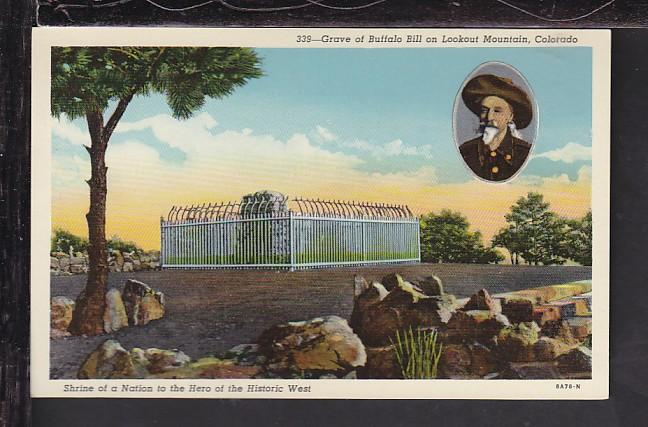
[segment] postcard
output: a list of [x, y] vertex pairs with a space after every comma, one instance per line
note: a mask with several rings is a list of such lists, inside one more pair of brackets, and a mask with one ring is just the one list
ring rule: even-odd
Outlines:
[[32, 163], [32, 395], [38, 397], [275, 398], [336, 398], [604, 399], [608, 397], [610, 110], [610, 31], [601, 30], [387, 29], [239, 29], [35, 28], [33, 38]]

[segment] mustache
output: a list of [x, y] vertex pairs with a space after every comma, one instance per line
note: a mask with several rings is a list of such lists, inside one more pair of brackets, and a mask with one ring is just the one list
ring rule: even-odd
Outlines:
[[479, 126], [479, 130], [480, 132], [484, 132], [486, 128], [488, 128], [499, 129], [493, 121], [484, 122], [486, 121], [482, 122], [480, 122]]

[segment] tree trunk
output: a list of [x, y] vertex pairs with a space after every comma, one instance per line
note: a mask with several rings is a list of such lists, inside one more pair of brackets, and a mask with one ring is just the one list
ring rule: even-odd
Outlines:
[[77, 298], [72, 320], [68, 331], [75, 335], [96, 335], [104, 333], [103, 316], [106, 304], [105, 299], [108, 282], [108, 256], [105, 235], [107, 183], [107, 168], [105, 164], [105, 155], [108, 139], [104, 132], [102, 112], [95, 111], [86, 113], [87, 122], [91, 138], [91, 147], [86, 147], [90, 155], [91, 163], [91, 178], [87, 181], [90, 188], [90, 204], [89, 211], [86, 216], [89, 234], [88, 254], [89, 258], [89, 268], [86, 288]]

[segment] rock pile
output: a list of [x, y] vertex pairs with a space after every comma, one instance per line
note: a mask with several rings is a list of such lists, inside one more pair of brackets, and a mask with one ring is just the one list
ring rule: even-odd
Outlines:
[[[397, 357], [395, 335], [407, 331], [435, 331], [441, 348], [437, 377], [453, 379], [540, 379], [591, 378], [591, 332], [591, 284], [585, 281], [491, 296], [484, 288], [466, 300], [458, 300], [452, 295], [444, 293], [441, 281], [433, 275], [417, 283], [406, 281], [396, 273], [370, 284], [362, 277], [356, 276], [354, 282], [354, 306], [350, 324], [340, 317], [330, 316], [276, 325], [265, 330], [254, 343], [235, 346], [220, 357], [208, 357], [194, 361], [178, 350], [142, 349], [125, 350], [115, 341], [106, 341], [88, 357], [79, 371], [80, 378], [403, 378], [402, 360]], [[165, 310], [163, 297], [140, 282], [128, 281], [122, 294], [127, 319], [130, 324], [143, 324]], [[58, 300], [57, 312], [64, 313], [69, 309], [69, 302]], [[123, 318], [121, 313], [113, 316], [110, 325]], [[64, 323], [65, 315], [61, 313], [60, 322]]]
[[[144, 283], [134, 280], [128, 280], [121, 292], [115, 288], [109, 289], [105, 296], [106, 306], [103, 316], [104, 332], [111, 333], [128, 326], [138, 326], [145, 325], [151, 321], [162, 318], [165, 313], [165, 299], [163, 293], [157, 292]], [[66, 297], [57, 296], [52, 298], [50, 307], [51, 327], [51, 334], [53, 338], [70, 335], [67, 331], [72, 318], [75, 302]]]
[[181, 351], [152, 348], [144, 350], [137, 348], [127, 351], [117, 341], [107, 340], [88, 356], [79, 369], [77, 376], [81, 379], [136, 378], [345, 378], [355, 378], [355, 370], [366, 363], [366, 355], [363, 344], [350, 328], [345, 320], [334, 315], [301, 322], [291, 322], [274, 326], [263, 332], [256, 343], [239, 345], [227, 351], [222, 358], [210, 356], [193, 361]]
[[329, 316], [298, 322], [291, 322], [272, 327], [263, 332], [257, 341], [257, 352], [263, 356], [262, 370], [265, 377], [297, 378], [318, 378], [322, 376], [337, 378], [345, 377], [357, 368], [364, 365], [367, 358], [364, 345], [344, 319], [336, 316]]
[[425, 279], [426, 284], [407, 282], [397, 275], [391, 275], [369, 285], [362, 277], [356, 276], [354, 286], [355, 300], [350, 325], [366, 346], [367, 364], [358, 372], [364, 378], [402, 378], [402, 373], [394, 351], [396, 331], [436, 329], [442, 348], [438, 369], [438, 377], [455, 379], [482, 378], [585, 378], [591, 375], [591, 369], [587, 369], [589, 352], [582, 345], [591, 333], [591, 283], [581, 282], [533, 289], [491, 296], [484, 288], [464, 301], [457, 301], [452, 295], [444, 294], [439, 280], [435, 278]]
[[[130, 272], [137, 271], [154, 270], [159, 268], [159, 251], [154, 251], [141, 253], [137, 252], [122, 252], [115, 250], [109, 250], [108, 264], [111, 272]], [[50, 273], [55, 276], [65, 275], [82, 274], [87, 273], [88, 269], [88, 254], [80, 252], [73, 254], [69, 254], [61, 252], [52, 252], [50, 258]]]

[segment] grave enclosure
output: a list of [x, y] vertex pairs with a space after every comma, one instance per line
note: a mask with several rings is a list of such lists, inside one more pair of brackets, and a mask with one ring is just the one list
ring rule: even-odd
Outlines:
[[262, 191], [242, 197], [240, 202], [214, 203], [172, 208], [166, 218], [161, 218], [161, 268], [274, 268], [295, 269], [392, 263], [420, 262], [419, 220], [406, 206], [377, 203], [331, 201], [288, 197], [276, 192]]

